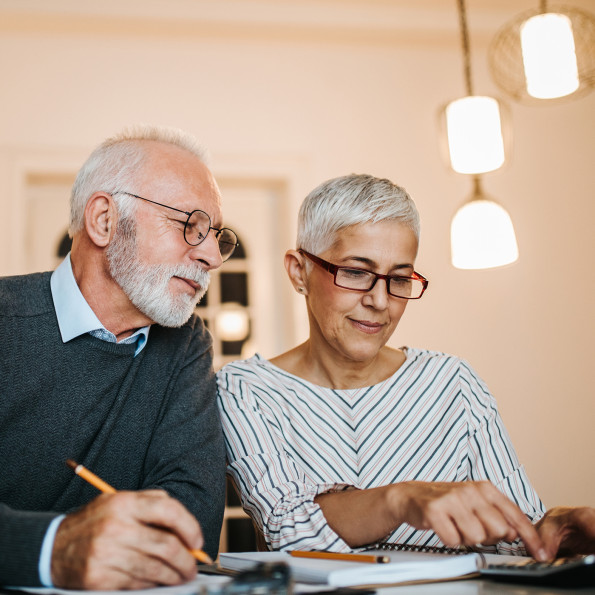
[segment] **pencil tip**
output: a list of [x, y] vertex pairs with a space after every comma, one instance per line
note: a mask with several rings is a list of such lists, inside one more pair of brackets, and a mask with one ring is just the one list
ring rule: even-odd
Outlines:
[[71, 459], [67, 459], [66, 461], [67, 467], [68, 465], [71, 469], [75, 470], [78, 465], [76, 462]]

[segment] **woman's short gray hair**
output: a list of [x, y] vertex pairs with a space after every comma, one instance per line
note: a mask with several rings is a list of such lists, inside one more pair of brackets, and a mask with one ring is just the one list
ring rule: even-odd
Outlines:
[[[176, 128], [148, 125], [138, 125], [124, 130], [119, 134], [107, 139], [93, 151], [79, 171], [71, 192], [69, 233], [71, 237], [84, 227], [84, 211], [88, 200], [95, 192], [102, 191], [111, 193], [133, 187], [141, 165], [146, 157], [146, 145], [143, 141], [156, 141], [175, 145], [190, 152], [204, 162], [208, 159], [206, 151], [192, 135]], [[135, 209], [135, 202], [132, 197], [122, 194], [114, 197], [121, 217], [127, 218], [133, 216]]]
[[401, 187], [388, 180], [364, 174], [352, 174], [325, 181], [311, 192], [305, 199], [301, 206], [298, 217], [297, 248], [316, 254], [323, 252], [333, 245], [339, 230], [352, 225], [366, 223], [374, 223], [386, 220], [396, 220], [408, 226], [419, 240], [420, 228], [419, 215], [413, 201], [407, 192]]

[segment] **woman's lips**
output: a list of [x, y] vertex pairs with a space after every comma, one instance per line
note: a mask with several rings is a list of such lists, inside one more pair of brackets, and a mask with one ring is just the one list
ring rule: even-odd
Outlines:
[[383, 329], [384, 325], [383, 323], [350, 319], [350, 322], [359, 330], [365, 333], [370, 334], [375, 334], [379, 332]]

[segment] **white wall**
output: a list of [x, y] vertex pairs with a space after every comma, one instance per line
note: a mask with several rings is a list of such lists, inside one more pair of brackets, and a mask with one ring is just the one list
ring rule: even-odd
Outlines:
[[[595, 276], [595, 196], [595, 93], [570, 103], [529, 108], [510, 102], [515, 147], [506, 168], [485, 177], [484, 188], [507, 208], [515, 224], [521, 253], [518, 264], [492, 271], [457, 271], [449, 263], [449, 224], [456, 209], [471, 192], [471, 181], [447, 169], [439, 155], [437, 113], [440, 105], [464, 93], [455, 3], [419, 0], [411, 10], [406, 2], [361, 1], [291, 2], [171, 1], [169, 13], [157, 3], [132, 0], [89, 8], [97, 3], [67, 2], [0, 2], [0, 200], [6, 232], [0, 238], [0, 274], [25, 271], [21, 256], [23, 224], [22, 171], [76, 168], [93, 146], [125, 125], [142, 121], [179, 126], [196, 133], [211, 150], [215, 175], [254, 175], [288, 181], [288, 204], [284, 206], [292, 228], [300, 199], [323, 179], [355, 171], [389, 177], [407, 188], [419, 204], [423, 223], [418, 269], [431, 280], [429, 291], [421, 302], [412, 304], [392, 342], [458, 353], [469, 360], [496, 394], [506, 425], [536, 487], [548, 506], [561, 503], [595, 505], [595, 475], [589, 457], [595, 450], [592, 363], [595, 359]], [[498, 27], [532, 2], [519, 6], [478, 1], [480, 31], [473, 40], [473, 71], [477, 93], [498, 94], [487, 73], [486, 44]], [[294, 297], [297, 337], [284, 336], [285, 346], [304, 336], [301, 303]], [[278, 259], [295, 237], [281, 237]], [[472, 28], [474, 2], [467, 2]], [[572, 3], [588, 9], [593, 0]], [[333, 27], [334, 15], [342, 24]]]

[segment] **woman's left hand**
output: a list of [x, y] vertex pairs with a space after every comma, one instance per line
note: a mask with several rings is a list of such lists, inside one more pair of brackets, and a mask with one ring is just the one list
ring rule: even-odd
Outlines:
[[569, 556], [583, 554], [595, 554], [595, 508], [587, 507], [560, 507], [551, 508], [542, 519], [536, 524], [536, 528], [546, 547], [548, 552], [552, 557]]

